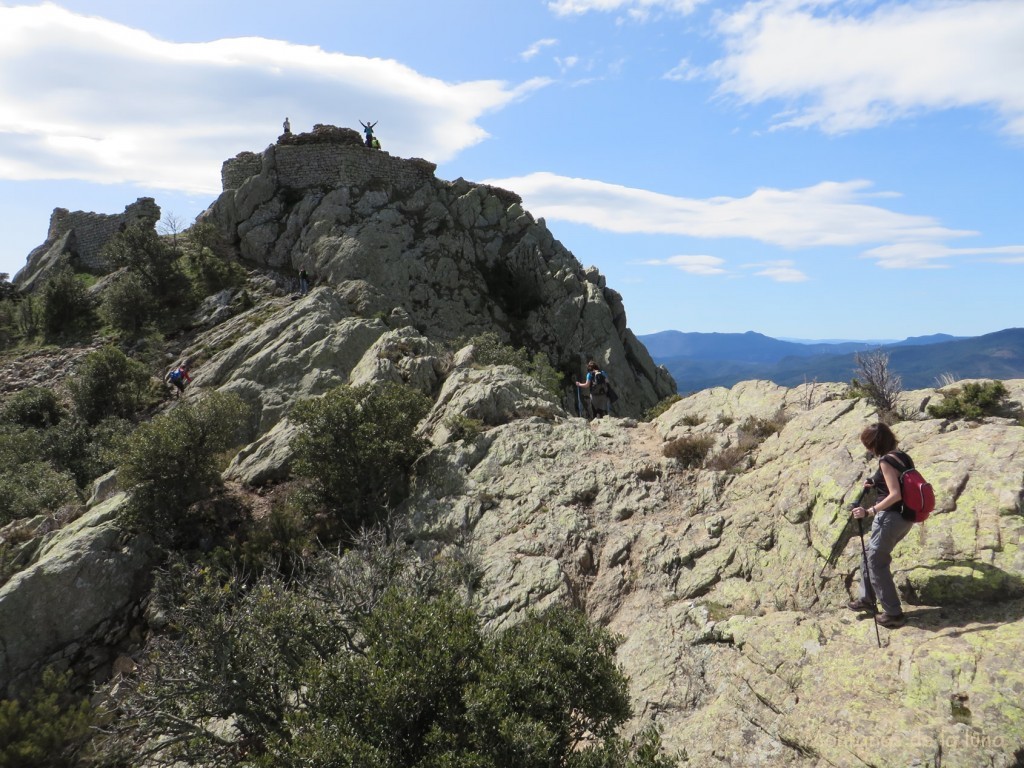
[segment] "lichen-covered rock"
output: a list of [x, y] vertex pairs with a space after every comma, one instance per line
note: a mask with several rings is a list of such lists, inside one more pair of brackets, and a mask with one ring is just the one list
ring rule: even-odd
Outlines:
[[[420, 461], [407, 508], [418, 527], [421, 548], [470, 547], [484, 573], [476, 596], [481, 613], [496, 627], [518, 621], [524, 611], [567, 599], [624, 638], [617, 655], [628, 676], [637, 719], [659, 722], [668, 748], [683, 750], [691, 765], [765, 767], [991, 765], [1009, 768], [1024, 745], [1024, 684], [1018, 659], [1024, 651], [1024, 425], [1006, 418], [951, 422], [916, 414], [893, 429], [937, 491], [938, 509], [895, 549], [894, 574], [910, 621], [898, 631], [881, 630], [878, 648], [872, 621], [845, 608], [859, 575], [860, 543], [848, 524], [848, 508], [874, 462], [866, 460], [858, 433], [878, 416], [865, 401], [846, 399], [845, 385], [807, 385], [789, 391], [764, 382], [746, 382], [731, 389], [708, 390], [683, 399], [653, 423], [569, 419], [512, 421], [465, 440], [439, 445]], [[661, 453], [666, 441], [695, 436], [711, 437], [711, 449], [701, 468], [686, 469]], [[1020, 403], [1023, 382], [1007, 382], [1012, 402]], [[925, 406], [935, 392], [920, 392], [905, 402]]]
[[33, 562], [16, 574], [0, 588], [0, 691], [41, 662], [60, 653], [70, 645], [87, 643], [92, 635], [124, 620], [130, 606], [140, 600], [148, 586], [153, 552], [151, 539], [144, 536], [127, 536], [115, 519], [126, 496], [118, 494], [58, 531], [48, 535], [36, 551]]

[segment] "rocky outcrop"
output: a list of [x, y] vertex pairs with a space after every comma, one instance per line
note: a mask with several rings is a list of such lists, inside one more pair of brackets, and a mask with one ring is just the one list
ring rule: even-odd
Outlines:
[[128, 537], [116, 522], [117, 513], [125, 498], [121, 493], [97, 506], [69, 525], [44, 537], [35, 548], [33, 560], [0, 588], [0, 692], [17, 683], [20, 676], [32, 671], [41, 663], [57, 661], [98, 669], [113, 660], [102, 656], [102, 649], [109, 649], [128, 632], [130, 617], [138, 615], [138, 605], [148, 588], [153, 543], [145, 536]]
[[[864, 401], [846, 398], [844, 385], [807, 385], [790, 390], [765, 382], [746, 382], [731, 389], [708, 390], [683, 399], [651, 425], [624, 420], [525, 419], [435, 448], [420, 464], [408, 510], [421, 529], [419, 546], [429, 549], [469, 545], [483, 569], [479, 606], [494, 627], [517, 621], [524, 610], [570, 600], [624, 638], [619, 654], [640, 720], [656, 720], [665, 730], [665, 742], [699, 766], [1012, 766], [1014, 752], [1024, 746], [1024, 714], [1018, 705], [1024, 682], [1018, 659], [1024, 648], [1024, 480], [1024, 427], [1014, 418], [952, 423], [918, 416], [895, 426], [902, 443], [935, 486], [940, 507], [895, 550], [895, 572], [911, 620], [898, 631], [881, 630], [882, 648], [876, 647], [874, 628], [844, 607], [859, 576], [859, 542], [847, 526], [849, 506], [868, 467], [857, 434], [877, 416]], [[673, 440], [701, 438], [711, 447], [701, 468], [688, 469], [662, 453]], [[1024, 381], [1007, 382], [1019, 413]], [[907, 404], [942, 396], [930, 392], [908, 394]], [[826, 559], [839, 541], [839, 560], [833, 568]]]
[[65, 257], [77, 267], [103, 272], [107, 267], [102, 254], [103, 249], [114, 236], [127, 227], [138, 224], [154, 228], [161, 215], [160, 209], [153, 198], [144, 197], [127, 206], [123, 213], [111, 215], [57, 208], [53, 211], [46, 240], [29, 254], [26, 265], [15, 276], [13, 282], [24, 290], [32, 290]]
[[674, 391], [674, 383], [664, 369], [657, 366], [627, 327], [622, 300], [595, 269], [586, 270], [552, 235], [542, 220], [534, 220], [513, 192], [459, 180], [447, 183], [434, 177], [431, 163], [398, 158], [354, 143], [344, 130], [321, 125], [316, 133], [291, 136], [270, 147], [261, 156], [257, 173], [254, 158], [244, 153], [224, 166], [225, 191], [202, 217], [214, 223], [247, 261], [275, 268], [305, 269], [320, 283], [333, 287], [364, 322], [377, 318], [412, 326], [428, 339], [444, 343], [491, 331], [515, 345], [545, 352], [565, 377], [567, 406], [571, 393], [569, 377], [582, 373], [587, 356], [596, 358], [609, 372], [619, 394], [619, 413], [637, 415]]

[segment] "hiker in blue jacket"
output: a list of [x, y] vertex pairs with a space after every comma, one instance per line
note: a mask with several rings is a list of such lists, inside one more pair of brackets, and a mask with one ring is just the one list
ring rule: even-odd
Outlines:
[[[875, 613], [875, 621], [884, 628], [898, 628], [906, 622], [891, 571], [892, 552], [896, 546], [911, 530], [914, 521], [904, 518], [899, 472], [896, 465], [914, 466], [908, 455], [896, 449], [897, 440], [891, 429], [884, 423], [876, 423], [864, 429], [860, 436], [861, 442], [879, 461], [879, 470], [865, 482], [876, 491], [876, 502], [868, 508], [856, 506], [852, 512], [853, 518], [862, 519], [870, 514], [874, 516], [862, 563], [860, 596], [848, 604], [851, 610]], [[876, 599], [881, 602], [883, 613], [874, 612]]]
[[177, 388], [180, 394], [184, 392], [186, 384], [190, 383], [192, 379], [189, 373], [189, 366], [184, 364], [173, 369], [166, 375], [165, 380]]
[[594, 360], [589, 360], [587, 366], [587, 373], [585, 382], [574, 382], [580, 390], [587, 390], [588, 413], [590, 418], [601, 418], [609, 413], [609, 389], [607, 377]]

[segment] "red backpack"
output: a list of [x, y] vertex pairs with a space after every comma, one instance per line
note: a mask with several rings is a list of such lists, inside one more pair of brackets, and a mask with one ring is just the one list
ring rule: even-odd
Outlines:
[[913, 465], [912, 459], [908, 468], [896, 456], [888, 454], [882, 458], [900, 472], [899, 480], [904, 510], [910, 512], [912, 516], [905, 516], [915, 522], [924, 522], [935, 508], [935, 500], [933, 488]]

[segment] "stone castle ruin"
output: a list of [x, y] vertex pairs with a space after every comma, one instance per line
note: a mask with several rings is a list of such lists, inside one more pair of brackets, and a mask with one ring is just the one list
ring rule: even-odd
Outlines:
[[356, 130], [317, 123], [311, 133], [284, 134], [264, 153], [245, 151], [223, 163], [221, 173], [223, 191], [239, 189], [246, 180], [262, 173], [272, 152], [278, 187], [304, 190], [316, 188], [332, 189], [341, 185], [365, 186], [372, 183], [389, 185], [398, 190], [415, 188], [433, 177], [437, 164], [418, 158], [407, 159], [395, 157], [384, 151], [367, 148]]
[[56, 208], [51, 215], [48, 232], [45, 242], [30, 253], [26, 265], [15, 276], [14, 281], [21, 289], [32, 289], [66, 256], [74, 266], [100, 272], [105, 272], [107, 267], [102, 255], [103, 248], [119, 232], [130, 226], [137, 224], [154, 228], [161, 215], [161, 210], [152, 197], [142, 197], [126, 207], [122, 214], [105, 214]]

